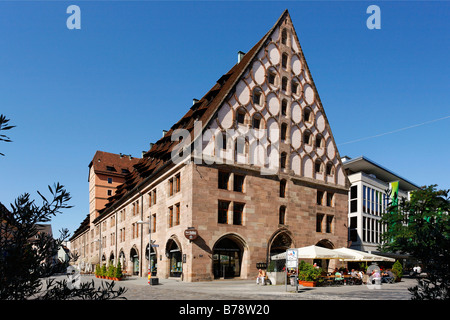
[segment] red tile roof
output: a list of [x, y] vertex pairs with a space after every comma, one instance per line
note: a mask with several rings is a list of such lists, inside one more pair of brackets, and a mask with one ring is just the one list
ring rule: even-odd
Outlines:
[[90, 169], [92, 166], [96, 174], [101, 173], [111, 175], [116, 175], [124, 176], [133, 170], [133, 166], [139, 162], [140, 158], [135, 158], [130, 155], [117, 154], [101, 151], [97, 151], [89, 165]]

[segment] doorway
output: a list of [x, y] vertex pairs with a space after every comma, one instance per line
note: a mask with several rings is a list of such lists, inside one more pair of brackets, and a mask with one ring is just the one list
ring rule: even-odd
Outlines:
[[215, 244], [213, 251], [213, 273], [215, 279], [224, 278], [231, 278], [240, 277], [241, 273], [242, 255], [243, 251], [240, 245], [234, 240], [228, 237], [224, 237]]
[[169, 260], [169, 277], [178, 277], [178, 278], [182, 276], [183, 267], [182, 254], [181, 250], [178, 245], [173, 239], [169, 239], [166, 245], [166, 256]]

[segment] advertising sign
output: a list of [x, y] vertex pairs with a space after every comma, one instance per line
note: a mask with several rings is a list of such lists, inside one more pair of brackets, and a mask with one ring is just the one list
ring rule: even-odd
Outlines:
[[287, 250], [286, 259], [288, 261], [297, 261], [298, 259], [298, 253], [296, 249], [289, 249]]

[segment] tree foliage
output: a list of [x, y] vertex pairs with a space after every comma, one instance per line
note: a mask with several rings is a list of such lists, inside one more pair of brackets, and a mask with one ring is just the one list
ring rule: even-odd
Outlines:
[[[6, 119], [6, 117], [2, 114], [0, 114], [0, 141], [7, 142], [11, 142], [10, 138], [4, 134], [1, 133], [1, 131], [6, 131], [11, 129], [15, 127], [16, 126], [8, 125], [8, 121], [9, 123], [10, 119]], [[0, 153], [1, 157], [5, 155], [2, 153]]]
[[[59, 238], [54, 240], [51, 235], [39, 231], [39, 225], [50, 221], [53, 216], [60, 213], [62, 209], [66, 209], [72, 207], [67, 204], [70, 199], [70, 195], [59, 182], [53, 188], [49, 186], [49, 190], [53, 198], [49, 200], [38, 191], [43, 204], [38, 205], [30, 198], [30, 194], [26, 193], [18, 197], [9, 211], [0, 202], [0, 300], [48, 299], [107, 299], [120, 297], [125, 291], [122, 287], [115, 291], [112, 285], [103, 285], [97, 289], [91, 284], [81, 284], [79, 288], [68, 286], [67, 280], [57, 281], [53, 278], [47, 279], [44, 287], [44, 279], [66, 270], [70, 261], [62, 262], [57, 259], [57, 253], [63, 242], [69, 238], [68, 229], [63, 229]], [[76, 261], [77, 257], [72, 255], [71, 259]]]
[[437, 190], [436, 185], [431, 185], [412, 192], [409, 200], [399, 198], [398, 205], [393, 201], [383, 215], [382, 222], [386, 224], [387, 230], [382, 235], [383, 244], [381, 249], [385, 251], [405, 253], [409, 254], [421, 262], [427, 275], [423, 278], [419, 278], [417, 286], [409, 289], [413, 295], [413, 299], [450, 299], [449, 287], [450, 283], [450, 226], [449, 215], [450, 209], [449, 190]]

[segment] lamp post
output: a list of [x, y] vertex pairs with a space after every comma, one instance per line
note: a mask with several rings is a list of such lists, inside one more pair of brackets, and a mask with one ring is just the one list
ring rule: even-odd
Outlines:
[[148, 224], [149, 226], [148, 233], [149, 231], [149, 241], [148, 258], [149, 262], [148, 263], [148, 284], [150, 285], [155, 284], [159, 283], [158, 282], [157, 278], [153, 278], [155, 279], [154, 284], [153, 281], [151, 279], [151, 273], [152, 269], [151, 262], [151, 248], [152, 244], [151, 237], [151, 216], [149, 213], [149, 218], [148, 222], [145, 222], [141, 220], [137, 221], [137, 224]]

